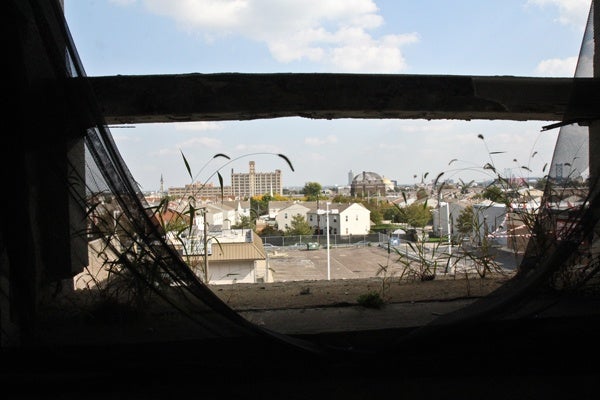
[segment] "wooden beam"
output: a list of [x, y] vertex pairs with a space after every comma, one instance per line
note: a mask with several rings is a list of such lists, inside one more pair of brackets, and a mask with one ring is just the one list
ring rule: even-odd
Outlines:
[[220, 73], [205, 74], [121, 76], [88, 77], [107, 124], [126, 124], [191, 121], [248, 120], [299, 116], [316, 119], [360, 118], [373, 119], [461, 119], [564, 121], [566, 117], [577, 120], [590, 120], [598, 117], [600, 100], [600, 79], [588, 78], [545, 78], [498, 76], [409, 75], [292, 73], [259, 74]]

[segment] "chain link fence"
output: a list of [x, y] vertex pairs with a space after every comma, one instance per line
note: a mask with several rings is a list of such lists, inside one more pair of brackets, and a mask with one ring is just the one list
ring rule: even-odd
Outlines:
[[[318, 243], [319, 246], [327, 247], [327, 234], [322, 235], [305, 235], [283, 236], [269, 236], [261, 237], [264, 244], [270, 244], [274, 246], [285, 247], [290, 247], [307, 248], [311, 244]], [[388, 244], [389, 236], [383, 233], [372, 233], [361, 235], [349, 235], [329, 234], [329, 243], [331, 247], [355, 246], [366, 245], [371, 245]]]

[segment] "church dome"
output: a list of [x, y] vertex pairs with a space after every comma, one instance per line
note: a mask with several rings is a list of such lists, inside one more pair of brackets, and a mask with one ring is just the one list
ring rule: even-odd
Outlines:
[[363, 171], [363, 172], [355, 176], [353, 180], [354, 183], [367, 183], [382, 182], [382, 177], [378, 174], [374, 172], [367, 172]]

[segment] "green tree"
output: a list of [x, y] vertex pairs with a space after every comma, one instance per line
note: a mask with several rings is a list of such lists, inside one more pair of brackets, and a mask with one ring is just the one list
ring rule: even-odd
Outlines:
[[428, 193], [426, 189], [422, 188], [419, 188], [416, 193], [416, 196], [418, 200], [429, 197], [428, 196]]
[[403, 221], [414, 227], [420, 228], [424, 227], [432, 221], [431, 207], [429, 207], [424, 204], [413, 203], [408, 206], [400, 209], [403, 216]]
[[461, 194], [466, 194], [468, 193], [470, 188], [472, 187], [475, 182], [474, 180], [468, 181], [470, 182], [465, 182], [461, 179], [459, 177], [459, 182], [460, 182], [458, 186], [459, 186]]
[[541, 190], [545, 190], [546, 186], [546, 185], [548, 181], [547, 177], [543, 177], [539, 179], [538, 179], [535, 184], [535, 189]]
[[381, 213], [378, 209], [372, 209], [370, 215], [370, 219], [374, 224], [378, 225], [382, 223], [383, 217]]
[[457, 218], [457, 223], [456, 227], [458, 232], [463, 235], [471, 235], [475, 230], [476, 224], [473, 206], [469, 205], [464, 209], [462, 210]]
[[507, 198], [505, 194], [501, 188], [495, 185], [489, 185], [482, 193], [483, 198], [490, 200], [497, 203], [505, 203], [507, 202]]
[[254, 229], [255, 227], [255, 223], [254, 223], [252, 218], [244, 215], [245, 216], [241, 216], [240, 221], [236, 224], [232, 226], [232, 228], [237, 229], [247, 229], [251, 228]]
[[266, 195], [252, 197], [250, 200], [251, 213], [253, 218], [257, 218], [262, 215], [268, 214], [268, 207], [269, 203], [272, 199], [269, 194], [264, 194]]
[[307, 182], [304, 187], [302, 191], [308, 201], [314, 201], [320, 198], [322, 189], [322, 185], [316, 182]]
[[339, 195], [335, 195], [331, 200], [332, 203], [351, 203], [355, 201], [354, 197], [342, 195], [338, 194]]
[[381, 208], [383, 216], [383, 219], [391, 221], [392, 223], [396, 223], [401, 222], [401, 212], [399, 208], [393, 205], [387, 204], [389, 205], [383, 206]]
[[287, 235], [312, 235], [312, 229], [309, 223], [305, 219], [302, 215], [294, 215], [290, 224], [290, 228], [287, 232]]

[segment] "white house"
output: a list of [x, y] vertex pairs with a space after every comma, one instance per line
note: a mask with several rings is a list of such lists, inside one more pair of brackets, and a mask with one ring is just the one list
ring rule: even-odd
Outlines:
[[[348, 235], [364, 235], [369, 233], [371, 225], [370, 220], [370, 211], [360, 203], [343, 204], [335, 203], [329, 205], [329, 230], [330, 234]], [[311, 207], [307, 214], [307, 222], [312, 226], [315, 231], [319, 228], [325, 233], [327, 224], [326, 204], [321, 204], [319, 210], [315, 207]]]
[[301, 215], [306, 221], [307, 217], [307, 214], [311, 209], [301, 203], [294, 203], [284, 208], [279, 210], [275, 217], [278, 229], [285, 232], [291, 228], [291, 223], [293, 220], [294, 216]]
[[507, 212], [506, 205], [488, 200], [485, 201], [474, 205], [473, 206], [474, 217], [477, 225], [476, 227], [476, 231], [479, 241], [483, 240], [484, 236], [494, 240], [497, 244], [505, 246], [507, 242], [505, 235], [498, 235], [502, 232], [505, 231], [507, 223]]
[[233, 201], [224, 201], [220, 204], [230, 207], [234, 212], [235, 218], [231, 221], [231, 225], [234, 225], [240, 222], [242, 217], [244, 216], [249, 218], [253, 218], [253, 215], [251, 213], [251, 205], [250, 201], [235, 200]]
[[199, 229], [203, 230], [204, 218], [206, 219], [209, 229], [217, 227], [219, 228], [223, 227], [227, 229], [239, 221], [239, 216], [237, 211], [229, 206], [220, 204], [209, 203], [202, 206], [197, 209], [194, 221], [195, 225]]
[[278, 214], [281, 210], [286, 208], [293, 204], [299, 202], [297, 201], [270, 201], [268, 205], [268, 215], [270, 219], [275, 219]]

